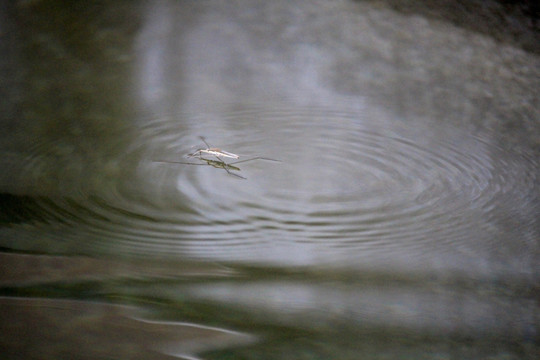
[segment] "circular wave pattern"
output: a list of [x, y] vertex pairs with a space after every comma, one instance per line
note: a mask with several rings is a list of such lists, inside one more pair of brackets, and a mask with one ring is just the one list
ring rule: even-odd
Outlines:
[[[323, 109], [255, 109], [215, 114], [185, 115], [183, 119], [163, 118], [148, 122], [141, 130], [140, 137], [128, 146], [124, 156], [89, 168], [101, 170], [81, 181], [80, 188], [65, 195], [50, 196], [38, 203], [50, 222], [60, 223], [49, 235], [69, 249], [85, 252], [101, 251], [127, 254], [180, 255], [208, 259], [289, 264], [367, 264], [373, 266], [485, 267], [497, 263], [507, 267], [527, 268], [526, 263], [512, 264], [513, 255], [535, 245], [538, 206], [536, 165], [534, 159], [504, 151], [484, 136], [472, 136], [449, 126], [426, 124], [405, 124], [387, 115], [369, 116], [360, 112]], [[227, 174], [226, 170], [183, 156], [202, 146], [199, 135], [205, 135], [211, 144], [241, 155], [241, 160], [259, 156], [280, 159], [279, 163], [259, 159], [237, 164], [243, 179]], [[182, 161], [188, 164], [159, 163], [152, 160]]]

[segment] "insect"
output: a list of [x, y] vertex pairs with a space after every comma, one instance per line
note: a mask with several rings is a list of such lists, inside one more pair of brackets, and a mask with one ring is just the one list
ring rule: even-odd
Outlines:
[[[201, 136], [200, 138], [206, 146], [206, 148], [201, 148], [192, 153], [188, 154], [187, 157], [194, 157], [206, 163], [197, 163], [174, 161], [155, 161], [153, 162], [167, 163], [191, 165], [208, 165], [217, 168], [223, 169], [229, 174], [242, 179], [248, 179], [240, 175], [230, 171], [241, 171], [241, 168], [233, 165], [254, 160], [263, 160], [280, 162], [280, 160], [262, 157], [257, 157], [228, 163], [223, 160], [222, 157], [235, 159], [239, 159], [240, 156], [211, 146], [206, 142], [205, 138]], [[203, 154], [213, 155], [217, 160], [210, 159], [203, 157]]]
[[219, 156], [237, 159], [240, 157], [238, 155], [216, 148], [211, 147], [206, 141], [204, 137], [201, 136], [200, 138], [208, 148], [204, 149], [202, 148], [197, 150], [193, 153], [192, 154], [188, 154], [188, 157], [197, 157], [201, 158], [203, 153], [216, 156], [219, 160]]

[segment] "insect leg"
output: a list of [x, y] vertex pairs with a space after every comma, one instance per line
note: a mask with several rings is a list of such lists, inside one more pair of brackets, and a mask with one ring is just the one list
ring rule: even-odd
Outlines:
[[278, 162], [282, 162], [279, 160], [269, 158], [261, 157], [255, 157], [248, 159], [239, 161], [228, 163], [231, 164], [236, 164], [245, 162], [255, 160], [264, 160]]
[[152, 160], [152, 162], [162, 163], [177, 164], [195, 165], [206, 165], [208, 164], [196, 163], [183, 162], [175, 161], [166, 161], [156, 160]]

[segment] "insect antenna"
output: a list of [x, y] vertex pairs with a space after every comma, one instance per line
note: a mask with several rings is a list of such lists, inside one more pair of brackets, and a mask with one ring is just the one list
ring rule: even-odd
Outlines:
[[203, 136], [198, 137], [202, 140], [207, 147], [207, 149], [210, 149], [211, 147], [207, 142]]

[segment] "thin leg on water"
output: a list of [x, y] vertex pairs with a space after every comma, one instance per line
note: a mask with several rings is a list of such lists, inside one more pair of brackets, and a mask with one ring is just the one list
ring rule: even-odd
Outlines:
[[227, 167], [229, 164], [227, 163], [222, 159], [218, 156], [216, 155], [214, 155], [222, 164], [223, 162], [223, 166], [220, 168], [223, 168], [228, 174], [239, 177], [239, 178], [246, 179], [246, 178], [242, 176], [237, 174], [230, 171]]
[[232, 172], [227, 169], [228, 168], [224, 168], [222, 169], [226, 170], [229, 175], [232, 175], [242, 179], [247, 179], [247, 178], [240, 175]]
[[166, 161], [156, 160], [152, 160], [152, 162], [162, 163], [177, 164], [195, 165], [207, 165], [209, 164], [197, 163], [182, 162], [176, 161]]
[[239, 161], [228, 163], [231, 164], [236, 164], [250, 161], [255, 160], [264, 160], [278, 162], [282, 162], [279, 160], [269, 158], [261, 157], [255, 157], [248, 159]]

